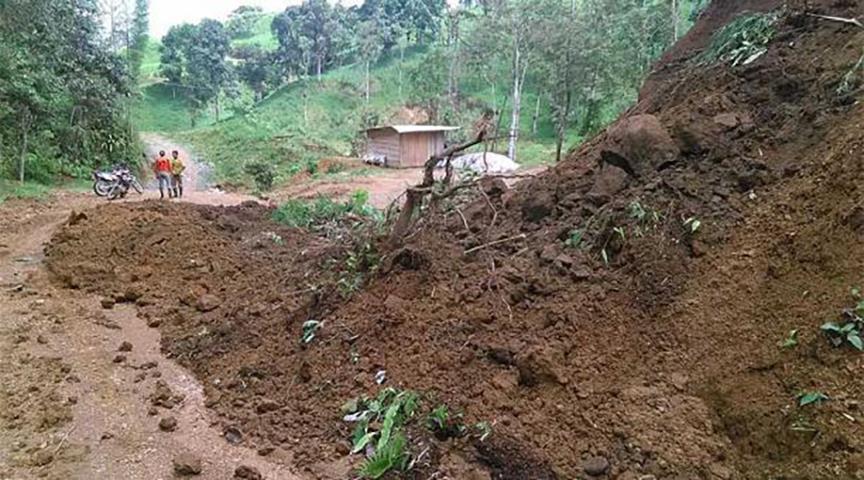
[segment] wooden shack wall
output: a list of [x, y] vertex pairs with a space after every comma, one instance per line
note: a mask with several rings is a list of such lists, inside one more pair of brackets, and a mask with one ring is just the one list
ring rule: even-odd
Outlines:
[[400, 144], [400, 136], [397, 132], [390, 130], [384, 130], [380, 131], [369, 131], [368, 136], [369, 142], [368, 146], [370, 154], [386, 156], [387, 162], [387, 166], [392, 166], [397, 167], [401, 166], [402, 160], [402, 152]]
[[407, 133], [401, 135], [401, 167], [422, 167], [430, 156], [441, 152], [444, 148], [444, 132], [419, 132], [417, 133]]

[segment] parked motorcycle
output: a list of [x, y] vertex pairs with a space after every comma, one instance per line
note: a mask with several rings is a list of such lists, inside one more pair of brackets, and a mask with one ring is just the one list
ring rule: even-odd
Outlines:
[[138, 180], [126, 166], [118, 166], [108, 171], [97, 171], [93, 173], [94, 180], [93, 191], [98, 196], [106, 197], [110, 200], [114, 200], [125, 197], [131, 188], [141, 194], [143, 193], [143, 188]]

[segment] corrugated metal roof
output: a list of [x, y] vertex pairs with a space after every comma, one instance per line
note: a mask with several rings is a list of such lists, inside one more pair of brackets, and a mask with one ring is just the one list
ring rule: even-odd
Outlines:
[[370, 128], [366, 131], [384, 130], [391, 129], [400, 134], [407, 133], [412, 133], [448, 131], [458, 130], [460, 127], [432, 125], [389, 125], [387, 126], [383, 126]]

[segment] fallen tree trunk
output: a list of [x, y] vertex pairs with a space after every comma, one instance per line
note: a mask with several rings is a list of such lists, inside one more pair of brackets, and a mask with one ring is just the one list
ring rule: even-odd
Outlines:
[[424, 164], [424, 176], [421, 183], [409, 188], [406, 192], [406, 198], [401, 211], [392, 229], [390, 239], [394, 242], [399, 242], [410, 229], [415, 212], [422, 204], [423, 199], [432, 192], [435, 181], [434, 172], [437, 165], [443, 160], [447, 160], [447, 167], [448, 171], [445, 178], [445, 185], [452, 177], [449, 162], [454, 155], [480, 143], [484, 141], [486, 132], [482, 129], [473, 140], [448, 148], [439, 154], [431, 156]]

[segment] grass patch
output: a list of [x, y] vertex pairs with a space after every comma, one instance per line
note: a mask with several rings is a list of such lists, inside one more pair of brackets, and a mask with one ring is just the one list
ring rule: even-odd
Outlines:
[[278, 222], [296, 228], [309, 228], [313, 229], [324, 226], [329, 223], [342, 221], [350, 217], [361, 221], [380, 217], [380, 212], [368, 203], [368, 192], [362, 191], [357, 191], [352, 196], [350, 200], [344, 203], [335, 201], [327, 197], [320, 196], [313, 200], [292, 199], [284, 203], [273, 212], [273, 219]]
[[[136, 100], [133, 110], [133, 121], [139, 131], [148, 132], [178, 132], [191, 128], [191, 117], [187, 107], [185, 90], [181, 87], [173, 87], [160, 82], [143, 87], [141, 91], [141, 97]], [[196, 118], [196, 126], [204, 126], [212, 124], [215, 120], [209, 110]]]
[[268, 13], [262, 15], [257, 21], [252, 35], [246, 38], [236, 39], [231, 42], [232, 46], [236, 47], [243, 46], [258, 46], [267, 51], [275, 51], [279, 46], [278, 40], [271, 30], [271, 24], [276, 14]]
[[15, 181], [0, 179], [0, 203], [8, 199], [40, 199], [46, 197], [52, 190], [51, 186], [33, 182], [24, 182], [23, 184]]
[[160, 52], [161, 42], [155, 39], [150, 39], [147, 43], [142, 59], [139, 84], [142, 85], [149, 85], [159, 81], [161, 79], [160, 70]]

